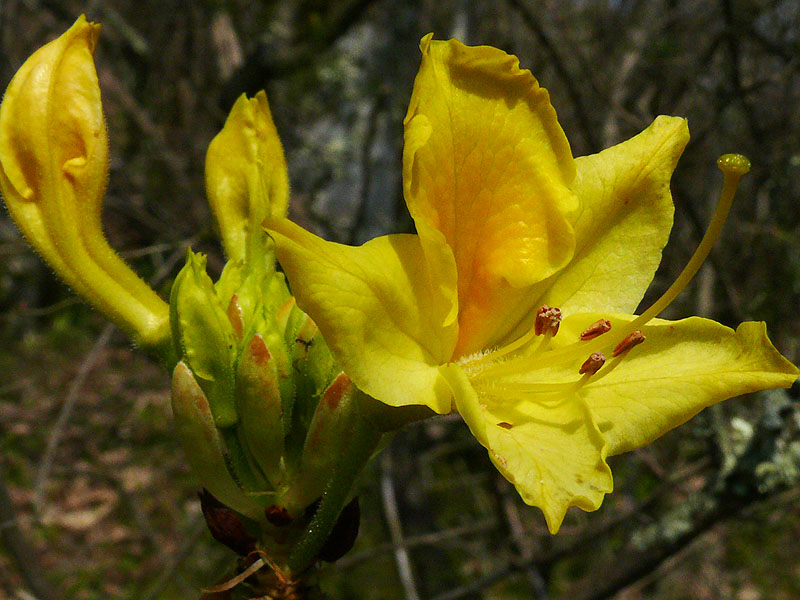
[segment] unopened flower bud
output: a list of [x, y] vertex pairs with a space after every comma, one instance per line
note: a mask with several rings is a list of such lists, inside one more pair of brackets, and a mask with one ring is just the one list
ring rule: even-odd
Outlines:
[[262, 233], [261, 222], [268, 217], [285, 217], [288, 204], [288, 176], [282, 147], [273, 122], [265, 93], [261, 91], [250, 99], [243, 95], [235, 103], [222, 130], [211, 142], [206, 156], [206, 188], [212, 210], [217, 222], [227, 256], [232, 261], [245, 261], [250, 237]]
[[261, 334], [255, 334], [245, 346], [239, 360], [236, 381], [236, 404], [243, 434], [250, 451], [267, 479], [274, 489], [281, 485], [285, 474], [283, 461], [284, 441], [283, 401], [279, 384], [279, 374], [275, 360]]
[[256, 499], [245, 494], [230, 472], [226, 446], [215, 423], [208, 400], [188, 366], [182, 361], [176, 365], [172, 378], [172, 409], [177, 436], [181, 443], [190, 464], [204, 486], [217, 498], [226, 505], [254, 519], [260, 518], [262, 507]]
[[325, 391], [319, 400], [305, 438], [298, 480], [292, 493], [291, 501], [293, 506], [305, 506], [321, 494], [333, 468], [336, 464], [350, 440], [349, 435], [354, 414], [358, 409], [355, 397], [359, 393], [346, 374], [340, 373]]
[[189, 250], [187, 254], [187, 264], [177, 276], [172, 288], [170, 300], [170, 319], [174, 340], [184, 360], [198, 380], [209, 400], [216, 424], [220, 427], [227, 427], [236, 423], [237, 419], [234, 396], [235, 366], [238, 345], [234, 330], [210, 279], [205, 270], [206, 258]]

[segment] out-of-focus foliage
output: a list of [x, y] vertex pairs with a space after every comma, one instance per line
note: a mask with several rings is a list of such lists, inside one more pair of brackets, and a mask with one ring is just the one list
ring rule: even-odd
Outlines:
[[[4, 88], [25, 57], [85, 13], [105, 27], [97, 62], [111, 146], [111, 172], [103, 219], [108, 237], [141, 274], [167, 293], [187, 244], [208, 253], [210, 272], [222, 265], [203, 193], [203, 163], [206, 149], [238, 94], [266, 88], [291, 174], [291, 215], [331, 240], [357, 243], [386, 232], [410, 230], [400, 188], [401, 124], [419, 62], [418, 40], [426, 33], [496, 46], [519, 56], [551, 94], [576, 156], [628, 139], [661, 113], [688, 117], [692, 138], [673, 181], [677, 223], [650, 298], [676, 277], [700, 238], [720, 183], [714, 160], [721, 152], [742, 152], [753, 162], [721, 241], [692, 287], [669, 309], [668, 318], [694, 313], [729, 323], [765, 319], [776, 346], [797, 363], [800, 295], [800, 138], [800, 3], [795, 0], [640, 1], [630, 0], [389, 2], [384, 0], [223, 2], [4, 0], [0, 5], [0, 86]], [[792, 395], [776, 392], [716, 408], [651, 448], [614, 460], [615, 491], [597, 514], [570, 513], [558, 538], [547, 535], [539, 513], [520, 504], [457, 419], [446, 418], [402, 432], [362, 485], [363, 532], [353, 552], [322, 573], [335, 597], [399, 598], [563, 598], [797, 598], [800, 567], [792, 542], [800, 535], [797, 478], [800, 408]], [[60, 588], [66, 598], [190, 598], [233, 560], [203, 531], [193, 480], [169, 427], [168, 378], [126, 348], [122, 335], [103, 336], [101, 318], [76, 302], [27, 248], [4, 213], [0, 217], [0, 369], [0, 467], [18, 526], [33, 549], [34, 571], [24, 578], [7, 541], [0, 556], [0, 596], [14, 597], [34, 576]]]

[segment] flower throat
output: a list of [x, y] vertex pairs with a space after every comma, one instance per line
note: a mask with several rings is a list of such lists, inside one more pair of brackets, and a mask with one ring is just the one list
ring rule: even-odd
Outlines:
[[[743, 155], [725, 154], [718, 159], [717, 163], [724, 176], [723, 186], [717, 206], [708, 228], [690, 260], [670, 287], [644, 312], [629, 322], [618, 322], [613, 326], [608, 319], [600, 319], [585, 329], [577, 341], [549, 351], [550, 342], [558, 331], [562, 316], [559, 308], [544, 306], [539, 308], [532, 328], [515, 341], [495, 349], [462, 358], [457, 362], [474, 382], [491, 382], [491, 387], [498, 391], [503, 391], [498, 379], [528, 372], [542, 366], [555, 366], [576, 362], [575, 371], [582, 376], [576, 381], [558, 383], [514, 382], [513, 387], [516, 393], [522, 392], [562, 396], [567, 392], [576, 391], [591, 380], [596, 381], [610, 373], [631, 349], [645, 341], [641, 328], [673, 302], [696, 274], [706, 259], [719, 236], [730, 211], [740, 178], [750, 170], [750, 162]], [[534, 348], [529, 348], [537, 338], [542, 338]], [[613, 359], [606, 365], [606, 355]]]

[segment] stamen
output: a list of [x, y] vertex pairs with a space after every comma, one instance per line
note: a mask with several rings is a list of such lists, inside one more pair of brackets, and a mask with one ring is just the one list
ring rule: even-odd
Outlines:
[[527, 333], [514, 341], [502, 347], [496, 349], [483, 355], [476, 360], [464, 361], [476, 366], [489, 362], [494, 363], [500, 358], [509, 354], [527, 345], [534, 337], [542, 335], [545, 337], [531, 354], [535, 355], [547, 349], [552, 338], [557, 332], [562, 318], [561, 309], [544, 305], [538, 309], [534, 325]]
[[580, 340], [585, 341], [593, 339], [607, 332], [611, 329], [611, 323], [606, 319], [601, 319], [588, 326], [580, 335]]
[[[731, 154], [720, 157], [717, 164], [725, 176], [719, 202], [706, 232], [692, 257], [676, 280], [657, 301], [640, 315], [628, 323], [615, 322], [613, 334], [602, 339], [596, 339], [611, 330], [611, 323], [606, 319], [600, 319], [585, 329], [576, 341], [555, 349], [549, 350], [549, 342], [559, 329], [562, 315], [560, 310], [545, 305], [538, 309], [534, 326], [526, 334], [505, 346], [459, 362], [471, 372], [470, 378], [480, 378], [492, 391], [512, 396], [532, 394], [540, 401], [563, 401], [588, 382], [595, 383], [615, 370], [628, 351], [645, 340], [641, 328], [666, 308], [684, 289], [701, 267], [719, 236], [729, 213], [741, 177], [749, 171], [750, 163], [744, 156]], [[586, 356], [585, 352], [592, 354], [580, 367], [578, 380], [557, 383], [532, 381], [500, 383], [499, 379], [525, 373], [529, 376], [538, 369], [565, 366], [576, 359], [576, 354]], [[537, 336], [543, 336], [541, 343], [533, 350], [507, 359], [499, 360], [530, 343]], [[618, 342], [610, 355], [614, 358], [607, 364], [601, 350]]]
[[543, 305], [537, 312], [534, 329], [537, 336], [549, 333], [554, 336], [558, 331], [560, 323], [562, 319], [562, 314], [560, 309]]
[[583, 375], [585, 374], [594, 375], [604, 364], [606, 360], [605, 355], [599, 352], [595, 352], [590, 355], [580, 368], [579, 374]]
[[612, 353], [612, 357], [616, 357], [626, 352], [645, 341], [645, 337], [641, 331], [637, 329], [629, 334], [615, 347]]

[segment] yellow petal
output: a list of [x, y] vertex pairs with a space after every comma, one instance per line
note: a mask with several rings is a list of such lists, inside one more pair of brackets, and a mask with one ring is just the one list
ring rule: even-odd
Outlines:
[[[450, 255], [450, 273], [443, 281], [451, 281], [449, 291], [442, 281], [433, 281], [418, 236], [395, 235], [376, 238], [357, 248], [325, 241], [287, 220], [271, 221], [269, 231], [275, 240], [277, 257], [287, 276], [299, 307], [317, 323], [330, 349], [344, 370], [361, 390], [392, 406], [422, 404], [439, 413], [450, 412], [450, 393], [437, 368], [450, 358], [457, 336], [457, 323], [443, 325], [452, 313], [452, 299], [455, 286], [455, 268]], [[440, 264], [447, 262], [443, 253]]]
[[288, 173], [280, 140], [273, 122], [265, 93], [260, 90], [252, 100], [243, 95], [236, 101], [222, 129], [209, 146], [206, 158], [206, 187], [210, 205], [218, 224], [226, 254], [230, 260], [244, 260], [250, 222], [260, 224], [267, 216], [282, 217], [286, 215], [289, 192]]
[[[735, 331], [711, 320], [693, 317], [675, 322], [655, 319], [642, 329], [646, 339], [642, 344], [634, 348], [605, 376], [590, 382], [580, 391], [609, 445], [609, 454], [618, 454], [646, 444], [685, 422], [706, 407], [735, 396], [765, 389], [791, 386], [798, 376], [798, 369], [778, 353], [767, 337], [764, 322], [744, 322]], [[554, 341], [561, 339], [561, 343], [574, 341], [581, 330], [602, 316], [598, 314], [581, 314], [565, 319]], [[630, 316], [606, 316], [613, 324], [631, 320]]]
[[547, 278], [569, 261], [574, 248], [574, 234], [568, 218], [578, 206], [569, 188], [575, 173], [569, 146], [546, 93], [527, 70], [520, 70], [517, 58], [491, 47], [468, 47], [456, 41], [432, 41], [429, 35], [420, 43], [423, 56], [406, 120], [403, 174], [406, 202], [416, 222], [427, 255], [427, 226], [442, 233], [455, 254], [458, 273], [460, 335], [459, 354], [476, 349], [498, 328], [508, 327], [500, 301], [504, 295], [503, 286], [526, 287]]
[[590, 311], [605, 311], [631, 314], [639, 304], [657, 269], [672, 226], [673, 203], [670, 191], [670, 180], [678, 160], [689, 139], [689, 133], [685, 119], [661, 116], [639, 135], [597, 154], [576, 159], [577, 175], [573, 188], [581, 201], [581, 211], [575, 223], [576, 249], [573, 261], [551, 280], [549, 289], [538, 303], [558, 306], [566, 314]]
[[501, 473], [515, 486], [525, 502], [543, 510], [551, 534], [557, 532], [569, 507], [576, 506], [588, 511], [599, 509], [603, 496], [614, 488], [611, 473], [606, 461], [606, 444], [584, 402], [574, 393], [556, 402], [538, 402], [515, 396], [493, 394], [490, 388], [475, 390], [459, 367], [450, 364], [442, 370], [453, 388], [456, 407], [477, 439], [488, 449], [492, 461]]

